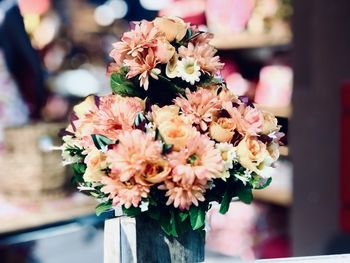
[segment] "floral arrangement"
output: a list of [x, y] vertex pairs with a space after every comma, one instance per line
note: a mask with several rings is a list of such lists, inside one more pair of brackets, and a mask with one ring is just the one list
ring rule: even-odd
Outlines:
[[227, 88], [219, 73], [223, 66], [215, 50], [209, 43], [212, 37], [209, 33], [199, 31], [198, 27], [185, 23], [181, 18], [159, 17], [152, 21], [134, 22], [132, 30], [123, 34], [120, 42], [114, 43], [114, 47], [110, 54], [114, 61], [108, 68], [113, 93], [106, 96], [89, 96], [81, 103], [75, 106], [70, 123], [63, 137], [64, 143], [62, 147], [65, 163], [72, 164], [74, 174], [73, 179], [80, 190], [88, 193], [100, 202], [97, 208], [97, 215], [118, 205], [126, 216], [146, 215], [158, 221], [163, 229], [168, 235], [177, 236], [191, 229], [204, 233], [205, 216], [212, 202], [219, 202], [221, 213], [226, 213], [233, 197], [249, 204], [252, 200], [252, 190], [266, 188], [272, 180], [261, 175], [265, 167], [271, 167], [279, 156], [279, 141], [282, 135], [276, 119], [272, 114], [258, 109], [244, 97], [237, 97]]

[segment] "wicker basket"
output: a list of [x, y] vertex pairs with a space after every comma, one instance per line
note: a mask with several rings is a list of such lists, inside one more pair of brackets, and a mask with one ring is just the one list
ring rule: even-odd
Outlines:
[[66, 170], [62, 164], [61, 160], [60, 151], [52, 151], [52, 146], [62, 144], [58, 135], [59, 131], [65, 124], [56, 124], [41, 123], [37, 124], [5, 129], [5, 150], [0, 157], [0, 190], [1, 194], [10, 199], [19, 201], [34, 200], [39, 200], [45, 198], [61, 196], [64, 194], [64, 188], [66, 180]]

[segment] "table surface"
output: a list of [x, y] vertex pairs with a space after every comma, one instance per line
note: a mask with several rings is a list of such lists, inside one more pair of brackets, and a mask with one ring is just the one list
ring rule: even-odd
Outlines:
[[73, 195], [53, 200], [49, 200], [41, 202], [21, 203], [12, 203], [3, 199], [0, 199], [0, 235], [9, 234], [7, 233], [22, 231], [56, 223], [72, 220], [72, 219], [94, 214], [97, 202], [91, 198], [80, 193], [75, 193]]

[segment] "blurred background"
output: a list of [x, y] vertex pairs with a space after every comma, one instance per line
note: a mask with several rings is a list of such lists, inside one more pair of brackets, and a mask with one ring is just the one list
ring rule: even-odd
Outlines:
[[158, 15], [178, 16], [215, 34], [212, 42], [226, 65], [222, 73], [229, 87], [238, 95], [246, 95], [277, 116], [286, 136], [281, 147], [281, 157], [272, 173], [273, 181], [270, 188], [254, 192], [254, 205], [233, 203], [227, 215], [219, 215], [217, 206], [209, 212], [206, 248], [208, 258], [222, 259], [232, 257], [250, 260], [254, 259], [342, 253], [350, 253], [350, 185], [349, 163], [350, 159], [350, 86], [346, 84], [350, 76], [350, 33], [348, 27], [350, 20], [350, 2], [346, 0], [322, 1], [282, 0], [85, 0], [0, 0], [0, 261], [4, 263], [101, 262], [103, 257], [103, 224], [108, 215], [97, 217], [94, 211], [95, 201], [77, 192], [70, 186], [70, 172], [61, 163], [60, 151], [52, 152], [52, 146], [60, 146], [59, 130], [65, 126], [72, 106], [89, 94], [105, 94], [110, 92], [106, 66], [110, 60], [111, 43], [116, 42], [132, 20], [152, 19]]

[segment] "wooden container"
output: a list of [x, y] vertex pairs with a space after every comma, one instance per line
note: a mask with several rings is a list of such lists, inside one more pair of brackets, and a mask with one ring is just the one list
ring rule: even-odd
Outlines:
[[56, 123], [52, 124], [44, 123], [37, 124], [5, 129], [5, 151], [0, 153], [0, 193], [7, 198], [20, 201], [35, 200], [51, 197], [62, 196], [64, 192], [63, 190], [66, 180], [66, 172], [65, 168], [62, 164], [60, 151], [52, 151], [52, 146], [57, 146], [61, 145], [61, 140], [58, 136], [58, 132], [65, 125]]
[[161, 228], [159, 222], [144, 216], [135, 219], [126, 217], [120, 217], [108, 220], [105, 223], [104, 255], [104, 263], [113, 263], [117, 262], [124, 263], [185, 263], [204, 262], [204, 239], [198, 233], [193, 231], [189, 232], [184, 235], [177, 238], [167, 236]]

